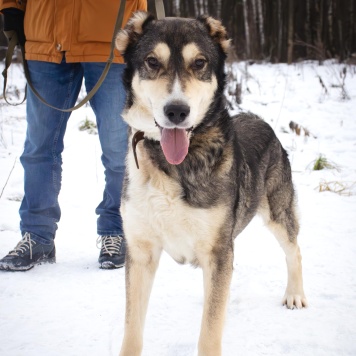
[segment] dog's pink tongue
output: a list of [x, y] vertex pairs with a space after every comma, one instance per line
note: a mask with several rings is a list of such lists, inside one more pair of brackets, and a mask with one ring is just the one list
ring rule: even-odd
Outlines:
[[181, 163], [187, 155], [189, 146], [189, 140], [185, 129], [168, 129], [164, 128], [162, 131], [161, 146], [164, 154], [167, 160], [170, 164], [177, 165]]

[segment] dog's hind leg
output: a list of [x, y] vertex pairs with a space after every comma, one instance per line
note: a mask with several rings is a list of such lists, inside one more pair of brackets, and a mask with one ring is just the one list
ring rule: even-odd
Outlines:
[[204, 305], [201, 329], [198, 347], [198, 356], [221, 356], [221, 345], [223, 329], [232, 274], [233, 268], [233, 252], [232, 245], [224, 248], [216, 248], [217, 251], [212, 252], [206, 256], [201, 264], [203, 270], [204, 282]]
[[125, 267], [126, 271], [126, 304], [125, 327], [124, 337], [120, 353], [120, 356], [137, 356], [141, 355], [143, 343], [143, 332], [146, 313], [149, 299], [155, 274], [158, 266], [161, 250], [153, 247], [151, 243], [147, 241], [134, 241], [129, 247], [126, 256], [126, 262]]
[[279, 187], [265, 197], [262, 202], [260, 212], [267, 226], [272, 232], [278, 241], [285, 253], [288, 273], [288, 279], [286, 291], [282, 301], [283, 305], [286, 305], [289, 309], [307, 307], [307, 300], [304, 293], [303, 284], [301, 256], [300, 249], [297, 241], [297, 237], [299, 230], [299, 225], [295, 210], [294, 193], [292, 184], [289, 180], [288, 182], [281, 183]]

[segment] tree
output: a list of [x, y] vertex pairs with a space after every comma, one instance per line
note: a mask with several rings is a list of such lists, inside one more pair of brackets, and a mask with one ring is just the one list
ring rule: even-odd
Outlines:
[[[343, 60], [356, 55], [356, 0], [164, 0], [166, 16], [196, 17], [201, 14], [208, 14], [217, 18], [221, 19], [232, 39], [233, 49], [238, 58], [258, 60], [265, 59], [275, 62], [290, 62], [302, 59], [312, 59], [323, 60], [327, 58], [336, 58]], [[149, 9], [154, 13], [154, 0], [149, 0]]]

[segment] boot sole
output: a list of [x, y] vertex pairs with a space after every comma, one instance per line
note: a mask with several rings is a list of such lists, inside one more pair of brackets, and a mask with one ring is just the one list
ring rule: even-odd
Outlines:
[[120, 265], [116, 265], [112, 262], [108, 261], [104, 262], [103, 261], [100, 265], [100, 269], [116, 269], [124, 267], [125, 263], [119, 264]]
[[45, 264], [51, 264], [56, 263], [56, 257], [52, 257], [50, 258], [43, 259], [26, 266], [22, 266], [2, 265], [0, 263], [0, 270], [5, 271], [15, 272], [17, 271], [24, 272], [29, 270], [38, 265]]

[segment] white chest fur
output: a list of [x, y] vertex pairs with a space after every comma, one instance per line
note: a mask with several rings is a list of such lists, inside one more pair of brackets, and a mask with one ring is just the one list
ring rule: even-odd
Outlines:
[[121, 211], [124, 222], [125, 235], [129, 245], [132, 240], [137, 239], [141, 241], [148, 240], [164, 250], [176, 261], [182, 263], [199, 263], [201, 254], [204, 249], [204, 255], [211, 250], [222, 223], [225, 211], [220, 207], [205, 209], [190, 207], [182, 198], [182, 190], [178, 183], [153, 166], [140, 149], [139, 163], [141, 169], [137, 169], [133, 160], [133, 155], [129, 153], [128, 159], [129, 177], [129, 185], [127, 189], [128, 200], [122, 203]]

